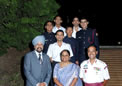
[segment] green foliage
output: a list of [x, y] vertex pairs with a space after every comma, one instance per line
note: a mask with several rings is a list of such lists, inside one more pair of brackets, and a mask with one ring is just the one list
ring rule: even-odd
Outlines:
[[16, 72], [16, 73], [4, 75], [2, 77], [3, 80], [0, 80], [0, 86], [24, 86], [24, 82], [21, 76], [21, 73], [20, 72]]
[[6, 53], [8, 48], [13, 47], [17, 48], [18, 50], [22, 50], [28, 47], [31, 41], [35, 36], [40, 34], [44, 31], [43, 28], [44, 23], [48, 20], [52, 20], [57, 13], [58, 8], [59, 10], [59, 5], [57, 4], [55, 0], [0, 0], [0, 55], [3, 55], [1, 54]]

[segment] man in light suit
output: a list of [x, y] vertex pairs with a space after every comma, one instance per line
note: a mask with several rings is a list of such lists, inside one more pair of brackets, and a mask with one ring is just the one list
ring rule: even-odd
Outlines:
[[45, 44], [45, 39], [43, 35], [42, 35], [35, 37], [32, 41], [33, 46], [34, 44], [34, 48], [35, 50], [31, 52], [27, 53], [24, 59], [24, 72], [26, 79], [26, 86], [48, 86], [48, 84], [50, 80], [52, 71], [49, 57], [45, 54], [43, 53], [42, 53], [44, 42]]

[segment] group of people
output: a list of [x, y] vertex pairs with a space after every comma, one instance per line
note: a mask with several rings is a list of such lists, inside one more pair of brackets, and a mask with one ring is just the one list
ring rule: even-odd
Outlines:
[[88, 24], [89, 24], [88, 20], [85, 18], [79, 19], [78, 17], [74, 17], [72, 22], [73, 26], [67, 26], [65, 30], [65, 28], [61, 26], [62, 20], [60, 16], [56, 16], [54, 19], [55, 26], [54, 26], [52, 21], [47, 21], [45, 24], [44, 29], [45, 27], [45, 31], [44, 33], [40, 35], [35, 37], [32, 41], [32, 43], [34, 47], [34, 51], [32, 51], [26, 54], [24, 60], [24, 72], [26, 79], [26, 86], [105, 86], [107, 82], [110, 78], [108, 70], [106, 63], [100, 60], [99, 59], [99, 49], [98, 34], [95, 29], [88, 28]]

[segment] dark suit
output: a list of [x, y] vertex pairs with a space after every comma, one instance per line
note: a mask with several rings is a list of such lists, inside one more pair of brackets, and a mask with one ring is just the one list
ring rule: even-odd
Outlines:
[[[98, 37], [96, 35], [96, 30], [94, 29], [87, 28], [87, 30], [80, 30], [80, 31], [76, 33], [76, 39], [78, 40], [79, 48], [79, 54], [78, 52], [79, 61], [80, 63], [85, 60], [88, 59], [87, 53], [87, 49], [89, 45], [93, 44], [97, 46], [97, 49], [99, 53], [99, 46]], [[97, 59], [99, 57], [97, 54]]]
[[37, 57], [35, 51], [34, 51], [27, 53], [24, 59], [24, 73], [26, 77], [26, 86], [36, 86], [37, 82], [38, 83], [46, 82], [47, 84], [47, 86], [50, 80], [52, 71], [50, 62], [49, 58], [46, 54], [42, 53], [42, 56], [43, 60], [41, 64], [40, 63], [40, 62]]
[[64, 37], [63, 41], [66, 43], [70, 44], [72, 49], [73, 53], [74, 56], [70, 58], [72, 59], [70, 61], [74, 63], [77, 61], [78, 61], [78, 43], [76, 39], [75, 38], [66, 36], [67, 37]]
[[47, 52], [49, 45], [54, 43], [55, 42], [56, 42], [55, 34], [53, 32], [49, 33], [48, 32], [44, 32], [43, 34], [45, 38], [45, 42], [43, 52], [46, 53], [47, 53]]

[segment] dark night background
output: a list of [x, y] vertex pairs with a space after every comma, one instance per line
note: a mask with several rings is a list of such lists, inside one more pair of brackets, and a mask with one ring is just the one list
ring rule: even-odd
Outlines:
[[116, 3], [112, 4], [108, 2], [109, 3], [103, 2], [93, 2], [93, 0], [92, 1], [92, 2], [81, 0], [57, 0], [57, 1], [61, 6], [62, 7], [58, 10], [58, 14], [62, 17], [63, 21], [63, 22], [62, 26], [66, 27], [64, 26], [71, 24], [72, 20], [74, 16], [78, 16], [79, 18], [84, 17], [86, 17], [89, 21], [90, 22], [89, 27], [94, 28], [96, 29], [99, 35], [99, 39], [100, 45], [122, 45], [117, 43], [120, 42], [122, 43], [121, 34], [121, 28], [118, 26], [122, 25], [119, 23], [120, 19], [120, 11], [119, 13], [120, 7]]

